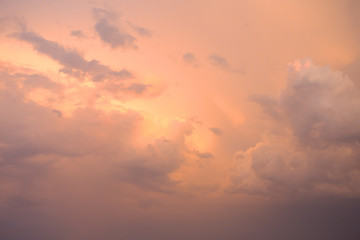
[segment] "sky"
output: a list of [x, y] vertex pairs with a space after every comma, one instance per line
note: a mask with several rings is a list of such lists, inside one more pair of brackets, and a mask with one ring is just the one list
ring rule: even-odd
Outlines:
[[279, 240], [360, 239], [360, 205], [360, 2], [356, 0], [151, 0], [107, 0], [103, 1], [59, 0], [0, 0], [0, 239], [11, 240], [84, 240], [201, 239], [253, 240], [274, 239]]

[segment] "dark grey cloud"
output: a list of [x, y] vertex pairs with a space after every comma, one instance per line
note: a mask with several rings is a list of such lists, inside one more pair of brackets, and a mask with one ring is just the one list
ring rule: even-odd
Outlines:
[[222, 136], [223, 133], [221, 129], [220, 128], [212, 127], [208, 129], [213, 133], [218, 136]]
[[121, 47], [124, 48], [137, 48], [136, 43], [135, 45], [136, 38], [118, 24], [114, 23], [118, 16], [116, 13], [104, 9], [94, 8], [93, 10], [93, 14], [96, 20], [95, 29], [97, 33], [103, 42], [109, 45], [113, 48]]

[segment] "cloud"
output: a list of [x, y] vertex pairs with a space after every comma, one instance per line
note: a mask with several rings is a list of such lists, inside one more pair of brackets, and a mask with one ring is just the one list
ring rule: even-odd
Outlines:
[[264, 136], [262, 141], [245, 151], [239, 151], [234, 158], [235, 164], [231, 178], [232, 186], [229, 191], [236, 192], [264, 194], [284, 193], [309, 194], [359, 195], [360, 183], [360, 153], [359, 149], [360, 139], [360, 127], [358, 123], [360, 118], [360, 95], [353, 82], [340, 72], [333, 71], [328, 67], [320, 67], [315, 65], [309, 60], [299, 60], [289, 65], [288, 82], [287, 86], [282, 92], [280, 98], [276, 99], [261, 97], [256, 100], [261, 106], [267, 115], [271, 127]]
[[198, 67], [198, 61], [194, 55], [195, 54], [193, 54], [189, 52], [187, 53], [182, 56], [183, 61], [188, 64], [192, 65], [194, 67]]
[[54, 112], [52, 113], [55, 113], [60, 119], [63, 115], [62, 112], [56, 109], [51, 110]]
[[148, 86], [148, 85], [140, 83], [135, 83], [131, 84], [128, 88], [127, 86], [127, 90], [131, 91], [137, 94], [140, 94], [147, 90]]
[[223, 134], [221, 129], [219, 128], [213, 127], [208, 129], [214, 134], [218, 136], [222, 136], [222, 134]]
[[0, 17], [0, 34], [7, 34], [13, 32], [15, 28], [18, 31], [22, 31], [27, 28], [24, 20], [20, 18], [12, 16], [2, 16], [4, 17]]
[[139, 35], [145, 37], [152, 37], [152, 33], [151, 30], [148, 29], [140, 26], [135, 25], [129, 22], [127, 22], [134, 31]]
[[31, 44], [37, 52], [46, 55], [55, 60], [65, 67], [72, 68], [80, 70], [85, 70], [88, 63], [77, 51], [73, 50], [68, 50], [54, 41], [50, 41], [45, 39], [40, 35], [36, 33], [29, 31], [23, 31], [12, 34], [13, 36], [19, 40], [21, 40]]
[[103, 42], [109, 45], [113, 48], [121, 47], [124, 48], [132, 48], [136, 49], [137, 47], [135, 43], [136, 38], [129, 33], [122, 27], [115, 24], [115, 20], [119, 16], [114, 12], [103, 9], [95, 8], [93, 10], [93, 14], [96, 20], [95, 29], [98, 34]]
[[[102, 89], [112, 93], [115, 95], [124, 96], [128, 95], [141, 96], [146, 96], [147, 90], [153, 87], [151, 84], [145, 84], [138, 81], [138, 79], [136, 82], [123, 80], [131, 80], [135, 79], [134, 74], [125, 69], [118, 71], [100, 63], [99, 61], [95, 59], [88, 61], [77, 51], [73, 49], [66, 48], [57, 42], [48, 40], [44, 38], [39, 34], [24, 29], [24, 31], [14, 33], [12, 36], [19, 40], [24, 41], [32, 45], [35, 50], [39, 53], [47, 56], [54, 60], [63, 66], [59, 71], [77, 79], [81, 81], [88, 78], [96, 84], [98, 89]], [[42, 84], [44, 86], [51, 87], [50, 84], [55, 84], [39, 78], [32, 80], [30, 76], [25, 84], [34, 86]]]
[[210, 63], [211, 64], [222, 69], [222, 70], [231, 72], [244, 74], [244, 71], [235, 69], [232, 68], [227, 59], [217, 54], [213, 54], [209, 56], [208, 55], [208, 59]]
[[29, 74], [19, 73], [21, 74], [16, 74], [13, 76], [20, 79], [23, 81], [24, 87], [25, 89], [29, 89], [42, 88], [50, 90], [56, 92], [58, 92], [63, 86], [60, 84], [51, 80], [51, 79], [46, 76], [38, 74]]
[[12, 35], [19, 40], [24, 41], [32, 45], [36, 51], [49, 57], [61, 64], [64, 67], [61, 71], [68, 74], [73, 74], [75, 70], [83, 73], [88, 74], [92, 77], [93, 81], [101, 81], [108, 78], [116, 80], [120, 80], [128, 79], [133, 77], [131, 73], [125, 69], [118, 71], [113, 70], [106, 66], [101, 64], [96, 60], [87, 61], [80, 53], [72, 49], [68, 49], [56, 42], [48, 40], [44, 38], [40, 35], [36, 33], [29, 31], [23, 31], [12, 34]]
[[277, 119], [280, 117], [277, 108], [277, 100], [269, 96], [261, 94], [257, 94], [259, 95], [251, 95], [248, 99], [258, 104], [262, 109], [265, 114], [274, 118]]
[[77, 38], [81, 38], [79, 39], [84, 38], [86, 37], [86, 36], [83, 31], [79, 30], [74, 30], [70, 32], [70, 35], [75, 37]]
[[230, 69], [230, 66], [227, 60], [223, 57], [216, 54], [214, 54], [209, 56], [208, 55], [208, 59], [212, 65], [217, 66], [221, 68], [227, 70], [225, 69]]
[[214, 157], [212, 153], [208, 152], [200, 152], [196, 151], [196, 154], [198, 157], [203, 159], [212, 158]]
[[[12, 212], [14, 208], [28, 211], [34, 209], [41, 212], [49, 213], [45, 206], [51, 205], [56, 210], [57, 199], [67, 196], [74, 196], [67, 199], [61, 200], [62, 204], [78, 204], [76, 198], [88, 202], [88, 197], [96, 202], [101, 194], [113, 195], [106, 199], [112, 199], [122, 194], [134, 191], [147, 192], [176, 195], [181, 195], [183, 191], [179, 185], [179, 179], [175, 179], [170, 175], [178, 170], [187, 160], [186, 155], [188, 151], [185, 138], [192, 133], [192, 125], [187, 121], [172, 120], [169, 126], [160, 126], [171, 129], [171, 133], [163, 134], [159, 137], [144, 135], [144, 126], [157, 124], [135, 111], [130, 110], [105, 112], [93, 107], [78, 107], [69, 115], [64, 116], [61, 110], [55, 109], [50, 105], [40, 105], [33, 101], [29, 101], [27, 97], [27, 89], [22, 82], [24, 73], [18, 70], [11, 74], [6, 68], [0, 71], [0, 147], [0, 175], [1, 189], [0, 206], [1, 210]], [[79, 181], [90, 187], [88, 195], [84, 194], [84, 186], [80, 187]], [[54, 188], [58, 190], [47, 192]], [[120, 190], [115, 190], [120, 186]]]

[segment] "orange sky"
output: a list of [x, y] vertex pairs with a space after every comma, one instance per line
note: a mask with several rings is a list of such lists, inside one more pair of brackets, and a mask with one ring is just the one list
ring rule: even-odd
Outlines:
[[[358, 232], [350, 226], [360, 214], [359, 204], [360, 184], [359, 70], [360, 53], [359, 14], [360, 4], [355, 0], [228, 0], [218, 1], [212, 0], [96, 1], [0, 0], [0, 235], [9, 239], [262, 239], [266, 236], [276, 239], [329, 239], [326, 234], [330, 228], [335, 239], [357, 239]], [[329, 208], [331, 216], [343, 216], [349, 224], [339, 227], [339, 221], [327, 221], [324, 214]], [[324, 221], [317, 233], [307, 229], [308, 224], [314, 225]], [[328, 204], [326, 209], [320, 207], [325, 198]], [[39, 232], [41, 227], [49, 231]], [[308, 222], [299, 219], [314, 219]]]

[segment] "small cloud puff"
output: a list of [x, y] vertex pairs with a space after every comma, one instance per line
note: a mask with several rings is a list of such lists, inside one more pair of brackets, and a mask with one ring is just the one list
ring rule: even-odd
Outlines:
[[208, 55], [208, 59], [210, 63], [211, 64], [215, 66], [220, 68], [225, 71], [231, 72], [244, 74], [244, 71], [235, 69], [232, 68], [227, 59], [217, 54], [213, 54], [209, 56]]
[[189, 52], [185, 54], [182, 57], [182, 58], [185, 63], [190, 65], [194, 67], [198, 67], [198, 61], [196, 57], [191, 53]]
[[213, 127], [208, 129], [214, 134], [218, 136], [222, 136], [223, 133], [221, 129], [219, 128]]
[[85, 38], [86, 36], [86, 35], [83, 31], [79, 30], [74, 30], [70, 32], [70, 35], [77, 38], [82, 39], [80, 38]]

